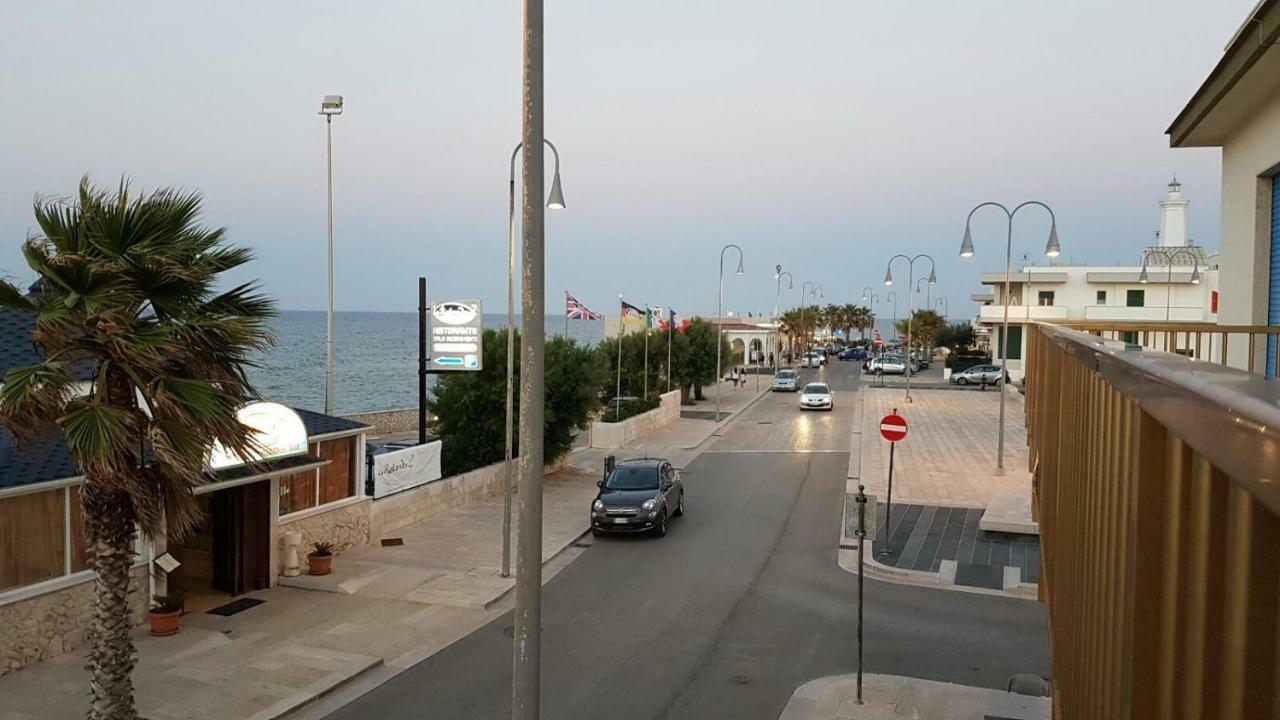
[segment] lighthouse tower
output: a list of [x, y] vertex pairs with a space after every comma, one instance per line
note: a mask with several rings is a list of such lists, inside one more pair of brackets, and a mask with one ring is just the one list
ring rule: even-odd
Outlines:
[[1188, 243], [1186, 223], [1186, 209], [1189, 203], [1182, 195], [1180, 191], [1181, 186], [1176, 177], [1168, 184], [1169, 191], [1159, 203], [1161, 210], [1161, 226], [1159, 242], [1160, 247], [1186, 247]]

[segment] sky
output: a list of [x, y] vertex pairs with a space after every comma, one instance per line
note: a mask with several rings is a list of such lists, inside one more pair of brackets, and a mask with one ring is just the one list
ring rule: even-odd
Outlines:
[[[1159, 225], [1158, 201], [1174, 172], [1184, 185], [1192, 241], [1219, 248], [1219, 152], [1215, 149], [1170, 150], [1164, 131], [1210, 71], [1255, 0], [931, 0], [550, 1], [545, 18], [545, 128], [561, 151], [566, 210], [547, 213], [546, 307], [558, 314], [566, 290], [593, 309], [614, 313], [619, 292], [636, 304], [669, 305], [683, 314], [715, 313], [720, 250], [728, 242], [742, 246], [745, 273], [735, 277], [732, 249], [725, 266], [724, 309], [742, 314], [773, 309], [776, 264], [793, 274], [796, 289], [782, 292], [783, 308], [797, 304], [805, 280], [823, 289], [819, 302], [858, 302], [866, 285], [882, 296], [886, 260], [896, 253], [932, 255], [951, 316], [971, 315], [980, 272], [1002, 270], [1006, 222], [997, 209], [974, 217], [975, 258], [957, 257], [966, 215], [978, 202], [1042, 200], [1055, 210], [1065, 262], [1133, 265]], [[110, 187], [127, 175], [142, 190], [174, 185], [203, 192], [206, 222], [228, 228], [230, 240], [255, 249], [258, 259], [234, 280], [259, 278], [284, 309], [322, 309], [325, 304], [325, 128], [317, 112], [324, 94], [344, 94], [346, 111], [333, 124], [337, 310], [410, 311], [416, 307], [416, 277], [426, 276], [432, 298], [481, 298], [489, 312], [506, 308], [507, 161], [521, 133], [521, 4], [513, 0], [336, 2], [313, 0], [195, 3], [44, 0], [0, 7], [0, 277], [29, 282], [19, 245], [33, 231], [32, 199], [72, 193], [82, 174]], [[1013, 255], [1042, 263], [1048, 220], [1024, 211], [1015, 222]], [[897, 264], [895, 289], [905, 292], [907, 267]]]

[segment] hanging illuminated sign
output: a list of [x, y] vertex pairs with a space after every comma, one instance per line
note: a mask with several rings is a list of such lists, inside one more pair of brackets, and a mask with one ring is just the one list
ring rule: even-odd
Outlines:
[[305, 454], [308, 449], [308, 438], [306, 428], [298, 414], [293, 410], [281, 404], [269, 402], [254, 402], [246, 405], [237, 412], [238, 421], [251, 431], [258, 447], [251, 457], [243, 457], [215, 441], [209, 457], [209, 469], [215, 470], [284, 457]]
[[454, 300], [433, 303], [430, 337], [430, 372], [479, 371], [482, 367], [482, 349], [481, 345], [482, 323], [481, 303], [477, 301], [462, 301]]

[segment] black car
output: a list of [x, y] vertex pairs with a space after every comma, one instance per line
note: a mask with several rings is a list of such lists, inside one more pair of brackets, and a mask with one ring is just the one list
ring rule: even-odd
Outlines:
[[679, 473], [666, 459], [652, 458], [625, 460], [615, 464], [613, 456], [606, 458], [605, 476], [598, 484], [600, 489], [591, 506], [591, 532], [596, 537], [608, 532], [632, 533], [651, 532], [661, 537], [666, 535], [669, 517], [683, 515], [684, 488]]

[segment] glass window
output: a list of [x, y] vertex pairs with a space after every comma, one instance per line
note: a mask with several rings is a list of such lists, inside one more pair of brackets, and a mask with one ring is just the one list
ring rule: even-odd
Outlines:
[[1131, 307], [1143, 307], [1145, 304], [1145, 290], [1135, 290], [1131, 289], [1126, 291], [1126, 306]]
[[319, 503], [324, 504], [344, 499], [353, 496], [352, 486], [354, 479], [353, 465], [355, 437], [348, 437], [319, 443], [316, 454], [322, 458], [330, 460], [330, 464], [319, 467]]
[[1097, 290], [1096, 293], [1096, 304], [1101, 305], [1105, 305], [1107, 301], [1107, 291], [1103, 290]]
[[619, 490], [648, 490], [657, 488], [658, 476], [657, 469], [652, 466], [624, 466], [616, 467], [603, 486], [608, 489]]
[[0, 547], [5, 549], [0, 556], [0, 591], [34, 584], [65, 575], [67, 559], [67, 492], [65, 488], [21, 495], [0, 499]]
[[307, 509], [316, 506], [316, 470], [309, 470], [279, 478], [279, 514], [284, 515]]
[[1054, 303], [1054, 299], [1055, 295], [1054, 291], [1038, 291], [1038, 302], [1040, 306], [1052, 306]]

